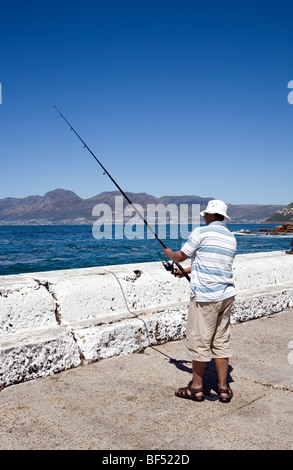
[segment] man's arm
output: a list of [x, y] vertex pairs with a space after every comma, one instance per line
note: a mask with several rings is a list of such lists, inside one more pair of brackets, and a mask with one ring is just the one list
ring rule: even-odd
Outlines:
[[163, 250], [166, 257], [167, 258], [172, 259], [172, 261], [177, 262], [181, 262], [185, 261], [188, 257], [182, 250], [174, 252], [171, 248], [167, 248]]

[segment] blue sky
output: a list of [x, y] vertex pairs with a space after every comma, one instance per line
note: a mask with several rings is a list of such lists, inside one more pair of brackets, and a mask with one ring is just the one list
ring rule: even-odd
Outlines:
[[293, 105], [288, 103], [288, 84], [293, 78], [293, 0], [216, 1], [174, 0], [41, 1], [12, 1], [1, 3], [0, 58], [0, 80], [2, 87], [2, 103], [0, 107], [0, 139], [1, 173], [0, 197], [23, 197], [34, 194], [42, 195], [56, 188], [70, 189], [85, 198], [116, 188], [54, 110], [53, 104], [59, 108], [125, 191], [144, 192], [158, 196], [191, 194], [218, 198], [233, 204], [288, 204], [292, 202]]

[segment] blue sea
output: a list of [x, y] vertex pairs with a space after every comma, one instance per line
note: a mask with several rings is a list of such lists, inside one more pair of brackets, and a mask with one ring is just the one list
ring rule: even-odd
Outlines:
[[[0, 275], [7, 275], [34, 272], [124, 264], [144, 262], [161, 261], [165, 260], [162, 246], [155, 238], [151, 239], [147, 237], [146, 226], [144, 238], [130, 240], [126, 238], [116, 239], [114, 231], [112, 239], [96, 239], [92, 234], [93, 225], [79, 225], [45, 226], [0, 226]], [[276, 224], [228, 224], [229, 230], [235, 234], [238, 246], [237, 254], [276, 251], [283, 251], [291, 248], [292, 235], [268, 235], [261, 233], [248, 235], [242, 233], [243, 230], [258, 231], [262, 228], [273, 228]], [[180, 231], [177, 239], [170, 239], [170, 226], [167, 225], [166, 238], [160, 237], [165, 245], [175, 250], [179, 250], [187, 238], [180, 238]]]

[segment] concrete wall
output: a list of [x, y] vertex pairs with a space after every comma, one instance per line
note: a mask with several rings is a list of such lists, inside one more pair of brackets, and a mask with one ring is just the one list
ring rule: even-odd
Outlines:
[[[184, 337], [189, 295], [189, 284], [185, 278], [175, 279], [159, 262], [116, 266], [4, 276], [0, 277], [0, 343], [1, 349], [0, 388], [23, 381], [51, 374], [103, 358], [140, 351], [148, 346]], [[282, 252], [237, 255], [234, 264], [234, 276], [238, 293], [232, 310], [232, 323], [239, 322], [279, 312], [293, 306], [293, 257]], [[188, 267], [188, 261], [182, 264]]]

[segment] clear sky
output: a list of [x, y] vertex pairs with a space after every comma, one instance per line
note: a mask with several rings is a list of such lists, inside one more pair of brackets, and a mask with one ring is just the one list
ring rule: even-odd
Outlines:
[[22, 197], [39, 194], [58, 188], [70, 189], [83, 198], [116, 189], [52, 107], [57, 106], [125, 191], [144, 192], [157, 196], [170, 195], [195, 195], [218, 198], [233, 204], [290, 204], [293, 200], [292, 182], [293, 168], [293, 105], [288, 102], [288, 84], [293, 78], [293, 0], [209, 0], [143, 0], [23, 1], [7, 0], [1, 3], [0, 56], [0, 80], [2, 87], [2, 103], [0, 107], [0, 148], [1, 164], [0, 197]]

